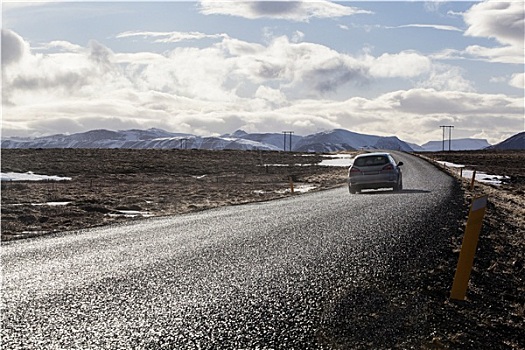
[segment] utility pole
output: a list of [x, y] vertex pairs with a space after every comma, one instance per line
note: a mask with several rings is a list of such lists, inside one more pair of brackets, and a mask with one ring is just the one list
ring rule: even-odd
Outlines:
[[449, 145], [448, 150], [451, 151], [451, 131], [454, 126], [450, 125], [443, 125], [439, 127], [443, 129], [442, 150], [443, 151], [445, 151], [445, 131], [447, 128], [449, 132], [449, 136], [448, 139]]
[[451, 132], [454, 127], [455, 126], [449, 126], [449, 151], [451, 151]]
[[292, 149], [292, 134], [295, 132], [293, 131], [283, 131], [284, 141], [284, 145], [283, 150], [286, 151], [286, 136], [289, 135], [289, 150], [291, 153]]

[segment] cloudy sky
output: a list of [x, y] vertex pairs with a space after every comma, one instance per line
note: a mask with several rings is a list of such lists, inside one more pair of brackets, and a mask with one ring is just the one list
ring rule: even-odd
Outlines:
[[127, 2], [2, 2], [2, 136], [39, 136], [60, 133], [73, 133], [102, 128], [112, 130], [157, 128], [206, 136], [227, 133], [240, 129], [250, 132], [278, 132], [291, 130], [300, 135], [338, 128], [383, 136], [396, 135], [403, 140], [420, 144], [442, 138], [441, 125], [454, 125], [453, 138], [472, 137], [495, 143], [524, 130], [524, 1], [500, 2], [432, 1], [428, 2], [324, 1], [203, 1]]

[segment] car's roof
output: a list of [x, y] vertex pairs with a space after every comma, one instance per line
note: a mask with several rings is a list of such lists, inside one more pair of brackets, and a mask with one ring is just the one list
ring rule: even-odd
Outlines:
[[365, 153], [357, 155], [355, 158], [365, 157], [370, 156], [389, 156], [390, 154], [391, 153], [383, 152], [374, 152], [370, 153]]

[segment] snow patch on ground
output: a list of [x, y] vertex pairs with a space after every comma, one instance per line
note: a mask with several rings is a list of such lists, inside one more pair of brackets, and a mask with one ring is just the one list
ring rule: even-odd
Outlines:
[[350, 167], [353, 162], [354, 157], [353, 155], [345, 154], [337, 154], [335, 155], [324, 155], [325, 159], [318, 165], [325, 166], [346, 167]]
[[118, 210], [118, 213], [112, 213], [108, 214], [108, 216], [117, 217], [125, 217], [129, 218], [140, 217], [153, 217], [154, 215], [148, 212], [132, 210]]
[[[317, 189], [318, 186], [307, 184], [294, 184], [294, 193], [304, 193]], [[285, 193], [289, 193], [291, 192], [291, 188], [287, 188], [285, 189], [281, 189], [270, 192], [285, 194]], [[253, 193], [263, 195], [261, 194], [269, 193], [269, 192], [262, 190], [254, 190]]]
[[69, 177], [52, 176], [35, 174], [32, 172], [22, 173], [12, 172], [8, 172], [6, 173], [0, 173], [0, 180], [3, 181], [69, 181], [73, 178]]
[[[476, 172], [475, 181], [488, 184], [499, 185], [511, 179], [507, 176], [487, 174], [483, 172]], [[462, 177], [468, 179], [472, 179], [474, 172], [473, 170], [467, 169], [466, 170], [465, 165], [458, 164], [442, 161], [438, 161], [437, 163], [449, 168], [453, 168], [462, 169]]]
[[[308, 192], [317, 188], [315, 185], [303, 184], [305, 185], [297, 184], [299, 185], [294, 185], [294, 193], [304, 193]], [[278, 190], [275, 192], [280, 193], [290, 193], [292, 189], [288, 188], [286, 189]]]
[[52, 206], [64, 206], [70, 204], [71, 202], [66, 201], [64, 202], [53, 202], [37, 203], [33, 203], [30, 205], [37, 206], [45, 205]]

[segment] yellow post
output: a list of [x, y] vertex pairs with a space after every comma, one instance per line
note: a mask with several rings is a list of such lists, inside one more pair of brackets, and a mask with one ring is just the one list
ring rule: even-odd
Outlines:
[[458, 300], [464, 300], [466, 293], [478, 240], [482, 225], [487, 203], [488, 196], [486, 195], [474, 199], [471, 205], [468, 218], [464, 236], [453, 283], [450, 298]]
[[475, 181], [476, 174], [476, 170], [474, 170], [473, 173], [470, 186], [470, 190], [473, 190]]

